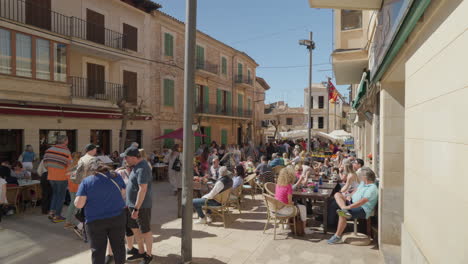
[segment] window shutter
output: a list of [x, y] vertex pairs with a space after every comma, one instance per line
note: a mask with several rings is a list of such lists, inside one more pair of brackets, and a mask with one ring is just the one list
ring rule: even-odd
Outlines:
[[195, 90], [195, 111], [197, 114], [200, 110], [200, 108], [199, 108], [201, 103], [200, 100], [200, 91], [201, 93], [200, 89], [202, 89], [202, 86], [198, 85], [196, 85]]
[[[170, 139], [166, 138], [165, 140], [164, 138], [164, 146], [168, 148], [172, 148], [174, 145], [174, 139]], [[164, 131], [164, 135], [168, 134], [174, 131], [173, 129], [165, 129]]]
[[134, 27], [124, 23], [123, 26], [123, 33], [125, 38], [123, 42], [123, 47], [130, 50], [137, 51], [138, 41], [138, 29]]
[[227, 93], [227, 111], [229, 115], [232, 115], [232, 94], [229, 90]]
[[165, 33], [164, 37], [165, 53], [164, 52], [165, 56], [173, 57], [173, 36], [171, 34], [167, 33]]
[[217, 113], [221, 113], [222, 107], [222, 90], [218, 89], [217, 90]]
[[227, 73], [227, 59], [224, 57], [222, 57], [222, 74], [226, 75]]
[[201, 137], [197, 136], [195, 136], [195, 150], [197, 150], [201, 144]]
[[166, 79], [164, 79], [164, 105], [167, 106], [174, 106], [174, 80]]
[[204, 129], [204, 133], [206, 136], [206, 141], [204, 142], [208, 142], [209, 145], [211, 142], [211, 127], [205, 127]]
[[226, 129], [222, 129], [221, 132], [221, 144], [227, 145], [228, 143], [227, 144], [228, 135], [228, 131]]
[[238, 94], [238, 114], [239, 116], [243, 116], [243, 96], [242, 94]]
[[203, 100], [204, 113], [208, 113], [209, 111], [209, 87], [207, 86], [203, 86], [204, 91], [203, 92], [204, 97], [203, 99], [204, 101]]
[[137, 103], [137, 73], [133, 72], [125, 71], [123, 73], [124, 93], [123, 95], [126, 100], [131, 103]]
[[196, 59], [197, 69], [204, 69], [205, 61], [204, 52], [204, 48], [200, 46], [197, 45], [196, 48]]
[[243, 69], [243, 65], [240, 63], [238, 63], [238, 80], [241, 81], [242, 81]]

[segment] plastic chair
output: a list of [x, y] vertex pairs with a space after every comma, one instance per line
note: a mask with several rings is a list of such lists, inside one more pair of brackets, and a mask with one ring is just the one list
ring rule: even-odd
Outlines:
[[217, 215], [221, 217], [222, 218], [224, 227], [226, 227], [225, 214], [229, 212], [229, 200], [232, 188], [230, 188], [218, 194], [212, 199], [216, 200], [216, 201], [221, 204], [216, 206], [208, 205], [208, 198], [205, 202], [205, 204], [202, 208], [206, 210], [210, 210], [212, 213]]
[[[296, 206], [292, 205], [285, 204], [282, 202], [267, 194], [263, 194], [265, 201], [267, 209], [267, 222], [264, 228], [264, 234], [271, 219], [273, 219], [274, 229], [274, 241], [276, 238], [276, 227], [278, 223], [283, 224], [291, 218], [293, 218], [293, 222], [294, 232], [296, 231], [296, 224], [295, 217], [297, 214], [297, 210]], [[287, 207], [292, 207], [292, 213], [286, 215], [279, 213], [280, 210]]]

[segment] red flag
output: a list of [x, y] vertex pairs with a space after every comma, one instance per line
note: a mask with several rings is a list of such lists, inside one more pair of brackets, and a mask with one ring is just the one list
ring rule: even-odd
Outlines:
[[328, 90], [330, 103], [335, 103], [338, 97], [338, 92], [337, 90], [331, 81], [331, 78], [329, 78], [328, 81]]

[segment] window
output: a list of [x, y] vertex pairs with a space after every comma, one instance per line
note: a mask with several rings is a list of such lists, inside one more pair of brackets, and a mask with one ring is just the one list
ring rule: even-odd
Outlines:
[[96, 96], [96, 93], [100, 95], [105, 94], [105, 67], [102, 65], [87, 63], [87, 93], [88, 97], [92, 97]]
[[249, 68], [247, 72], [247, 78], [249, 84], [251, 81], [251, 72]]
[[165, 33], [164, 36], [164, 55], [166, 56], [173, 57], [174, 43], [174, 36], [169, 33]]
[[124, 93], [124, 97], [128, 102], [133, 103], [137, 103], [138, 86], [137, 85], [137, 72], [123, 71], [123, 77]]
[[105, 19], [104, 15], [101, 14], [89, 9], [87, 9], [86, 18], [87, 16], [86, 27], [86, 39], [100, 44], [104, 44], [105, 42]]
[[286, 118], [286, 125], [292, 125], [293, 123], [293, 119], [291, 118]]
[[36, 79], [50, 80], [50, 45], [49, 41], [41, 39], [37, 39], [36, 42]]
[[31, 36], [26, 35], [18, 33], [16, 35], [16, 76], [32, 77], [32, 50], [31, 52], [32, 44], [32, 40]]
[[346, 31], [344, 30], [349, 30], [362, 28], [362, 11], [360, 10], [341, 10], [341, 30]]
[[168, 79], [164, 79], [164, 106], [174, 106], [174, 80]]
[[124, 37], [123, 48], [135, 51], [138, 51], [138, 29], [134, 27], [124, 23], [123, 26], [123, 31]]
[[65, 82], [66, 81], [67, 73], [66, 75], [67, 67], [67, 59], [66, 44], [54, 43], [54, 57], [55, 61], [54, 74], [54, 80], [59, 81]]
[[222, 57], [221, 61], [222, 69], [222, 73], [223, 75], [227, 75], [227, 59], [224, 57]]
[[232, 106], [231, 101], [232, 96], [231, 92], [218, 89], [217, 92], [217, 112], [223, 114], [231, 114], [232, 110]]
[[90, 137], [90, 143], [95, 144], [93, 145], [99, 146], [98, 151], [101, 155], [107, 155], [111, 154], [111, 130], [91, 130]]
[[204, 48], [198, 45], [196, 47], [196, 65], [197, 69], [204, 69], [205, 67], [205, 59]]
[[250, 115], [252, 108], [252, 104], [251, 106], [252, 103], [251, 98], [248, 98], [247, 101], [247, 109]]
[[12, 71], [11, 64], [11, 34], [8, 30], [0, 29], [0, 73], [9, 74], [11, 74], [11, 69]]
[[310, 128], [313, 129], [314, 127], [314, 119], [315, 118], [311, 117], [310, 122]]
[[[163, 142], [164, 146], [162, 147], [167, 148], [172, 148], [174, 145], [175, 144], [174, 139], [170, 138], [166, 138], [165, 140], [164, 138], [164, 144]], [[174, 131], [173, 129], [164, 129], [164, 130], [163, 134], [165, 135], [170, 133]]]
[[242, 94], [238, 94], [238, 114], [239, 116], [243, 116], [243, 96]]
[[38, 27], [49, 30], [51, 29], [51, 0], [26, 0], [26, 2], [23, 1], [26, 8], [25, 12], [26, 16], [26, 24], [32, 25]]
[[[141, 148], [142, 146], [142, 131], [140, 130], [127, 130], [127, 133], [125, 143], [125, 149], [129, 147], [134, 142], [138, 143]], [[120, 133], [120, 138], [122, 138], [122, 136]]]
[[238, 81], [242, 81], [243, 73], [243, 65], [240, 63], [238, 63], [238, 69], [237, 73], [238, 75], [237, 77]]
[[318, 127], [319, 129], [323, 129], [324, 127], [324, 117], [318, 117]]
[[313, 96], [311, 96], [310, 99], [310, 108], [313, 109], [313, 104], [314, 106], [313, 101]]
[[209, 111], [209, 88], [206, 86], [196, 84], [196, 99], [195, 97], [196, 104], [196, 112], [199, 113], [208, 113]]
[[324, 107], [324, 96], [319, 96], [319, 103], [318, 101], [319, 107], [318, 105], [319, 109], [323, 109]]
[[223, 145], [227, 145], [228, 143], [228, 133], [227, 129], [222, 129], [221, 132], [221, 144]]

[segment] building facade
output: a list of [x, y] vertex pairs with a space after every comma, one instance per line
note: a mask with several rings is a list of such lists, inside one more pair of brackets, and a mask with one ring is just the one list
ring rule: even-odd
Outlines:
[[280, 101], [267, 105], [265, 109], [264, 120], [264, 132], [267, 139], [272, 139], [280, 137], [280, 132], [286, 132], [294, 130], [301, 130], [305, 129], [307, 117], [304, 113], [304, 107], [289, 107], [288, 104], [283, 101]]
[[270, 87], [264, 79], [260, 77], [256, 77], [255, 87], [254, 94], [254, 102], [253, 100], [254, 108], [254, 114], [253, 118], [254, 128], [254, 143], [256, 144], [265, 143], [265, 136], [264, 131], [265, 125], [264, 121], [265, 119], [265, 97], [266, 91], [270, 89]]
[[150, 41], [149, 36], [141, 32], [147, 31], [151, 14], [159, 5], [148, 2], [144, 8], [129, 1], [55, 1], [50, 0], [36, 1], [11, 0], [2, 2], [0, 13], [1, 62], [0, 73], [0, 137], [8, 146], [0, 151], [0, 158], [14, 160], [21, 152], [23, 147], [28, 144], [32, 145], [36, 152], [41, 154], [51, 145], [55, 143], [57, 135], [68, 134], [71, 151], [81, 151], [88, 142], [99, 144], [102, 152], [106, 154], [119, 149], [120, 134], [122, 113], [116, 104], [123, 99], [127, 101], [130, 107], [141, 105], [139, 113], [128, 123], [127, 144], [135, 140], [146, 148], [151, 146], [151, 118], [150, 111], [152, 102], [146, 101], [140, 105], [142, 98], [155, 97], [150, 88], [150, 80], [144, 77], [149, 74], [149, 49], [144, 45]]
[[[466, 203], [449, 183], [455, 182], [462, 186], [468, 183], [467, 177], [458, 177], [463, 165], [459, 161], [468, 155], [468, 140], [464, 120], [468, 113], [461, 102], [468, 97], [468, 77], [463, 63], [468, 59], [468, 44], [467, 21], [468, 2], [460, 0], [378, 1], [308, 0], [313, 8], [334, 8], [335, 45], [332, 57], [335, 76], [338, 84], [352, 84], [352, 110], [349, 117], [359, 157], [364, 158], [369, 154], [373, 155], [372, 167], [379, 177], [378, 232], [378, 243], [387, 263], [467, 263], [466, 247], [459, 240], [468, 234], [468, 229], [464, 224], [466, 213], [450, 208], [455, 205], [462, 206]], [[427, 215], [428, 209], [443, 208], [440, 213]], [[448, 218], [451, 224], [440, 227]]]

